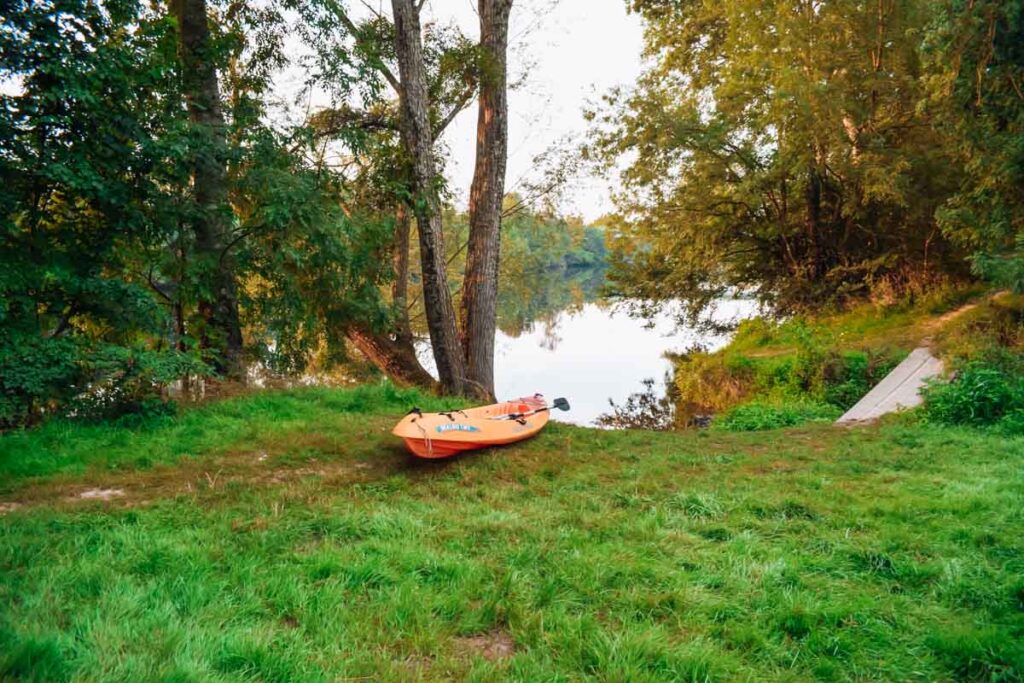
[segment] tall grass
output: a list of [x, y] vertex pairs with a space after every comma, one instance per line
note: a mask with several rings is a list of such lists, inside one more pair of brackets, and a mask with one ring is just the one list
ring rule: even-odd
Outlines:
[[[180, 473], [182, 488], [153, 492], [142, 478], [124, 500], [102, 503], [71, 502], [59, 487], [104, 486], [124, 473], [95, 466], [84, 451], [71, 450], [86, 474], [55, 465], [43, 479], [13, 481], [9, 495], [24, 505], [0, 518], [0, 679], [48, 681], [205, 680], [300, 681], [375, 680], [907, 680], [1019, 681], [1024, 674], [1024, 441], [985, 431], [909, 423], [855, 431], [816, 426], [767, 433], [600, 431], [551, 424], [531, 442], [437, 463], [413, 461], [386, 433], [411, 395], [311, 390], [234, 400], [140, 430], [72, 428], [58, 441], [46, 430], [18, 435], [19, 450], [44, 463], [80, 441], [113, 448], [123, 466], [147, 436], [158, 435], [167, 458], [161, 476]], [[231, 479], [201, 478], [189, 464], [218, 458], [218, 434], [264, 454]], [[61, 495], [32, 499], [48, 481]]]

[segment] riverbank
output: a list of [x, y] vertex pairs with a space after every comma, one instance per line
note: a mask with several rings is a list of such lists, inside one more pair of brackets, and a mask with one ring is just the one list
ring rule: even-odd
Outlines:
[[1024, 674], [1024, 518], [1024, 441], [981, 430], [936, 427], [907, 417], [858, 431], [822, 425], [757, 433], [602, 431], [552, 424], [533, 441], [437, 464], [411, 460], [387, 433], [397, 416], [424, 397], [388, 388], [309, 389], [236, 398], [133, 427], [52, 424], [0, 439], [0, 500], [0, 678], [143, 680], [158, 679], [334, 680], [539, 679], [588, 675], [617, 680], [824, 679], [952, 679], [1017, 680]]
[[880, 304], [863, 303], [842, 311], [821, 313], [815, 316], [798, 316], [779, 322], [754, 317], [741, 323], [731, 341], [720, 349], [679, 355], [674, 361], [674, 426], [685, 427], [714, 417], [714, 424], [730, 429], [760, 429], [835, 419], [858, 401], [914, 349], [923, 346], [942, 359], [950, 371], [978, 363], [992, 367], [995, 371], [1024, 377], [1007, 359], [1024, 351], [1021, 322], [1024, 318], [1024, 298], [1006, 293], [967, 288], [941, 291], [915, 301]]

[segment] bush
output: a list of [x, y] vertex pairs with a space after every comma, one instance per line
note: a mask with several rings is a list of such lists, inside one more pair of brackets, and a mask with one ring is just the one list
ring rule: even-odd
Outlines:
[[1020, 374], [1007, 372], [1002, 368], [985, 361], [974, 361], [966, 364], [958, 371], [952, 381], [942, 381], [931, 384], [924, 392], [924, 411], [929, 420], [940, 424], [984, 426], [994, 424], [1005, 418], [1012, 419], [1015, 425], [1023, 421], [1017, 413], [1024, 410], [1024, 378]]
[[896, 367], [903, 358], [903, 354], [890, 351], [871, 351], [867, 352], [847, 352], [833, 355], [825, 365], [821, 398], [824, 402], [845, 410], [850, 408]]
[[33, 423], [44, 416], [60, 415], [81, 419], [115, 419], [130, 416], [148, 417], [173, 412], [175, 407], [164, 399], [163, 390], [167, 384], [186, 375], [199, 376], [208, 374], [208, 369], [196, 356], [171, 350], [154, 350], [68, 339], [43, 339], [33, 342], [0, 346], [0, 430]]
[[713, 422], [715, 427], [727, 431], [758, 431], [793, 426], [809, 422], [831, 421], [839, 417], [842, 411], [831, 405], [806, 401], [772, 404], [759, 401], [755, 401], [734, 408]]

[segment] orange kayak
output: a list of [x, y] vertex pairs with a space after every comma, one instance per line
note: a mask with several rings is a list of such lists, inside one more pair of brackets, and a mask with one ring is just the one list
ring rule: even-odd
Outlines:
[[568, 403], [563, 399], [556, 399], [552, 405], [548, 406], [542, 396], [538, 394], [532, 397], [522, 398], [481, 407], [435, 413], [425, 413], [415, 408], [396, 425], [391, 433], [401, 438], [412, 453], [423, 458], [445, 458], [464, 451], [517, 442], [535, 435], [548, 421], [551, 408], [568, 409]]

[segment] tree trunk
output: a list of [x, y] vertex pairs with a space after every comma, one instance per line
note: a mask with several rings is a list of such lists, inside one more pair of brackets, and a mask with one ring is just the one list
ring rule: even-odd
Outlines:
[[347, 331], [347, 338], [376, 366], [398, 384], [433, 388], [436, 384], [435, 380], [422, 366], [416, 356], [413, 344], [399, 339], [392, 340], [388, 336], [376, 333], [363, 326], [352, 326]]
[[358, 325], [350, 327], [346, 332], [348, 340], [354, 345], [377, 367], [398, 384], [417, 386], [432, 389], [438, 384], [422, 366], [416, 354], [408, 313], [409, 248], [411, 224], [408, 209], [404, 204], [396, 208], [393, 252], [392, 256], [395, 278], [392, 288], [392, 299], [396, 317], [392, 335], [376, 332], [365, 326]]
[[200, 335], [203, 348], [215, 351], [212, 362], [219, 373], [240, 381], [246, 377], [242, 356], [242, 338], [233, 265], [226, 247], [231, 226], [226, 163], [226, 128], [221, 107], [217, 73], [210, 54], [211, 44], [205, 0], [171, 0], [171, 10], [178, 23], [178, 44], [184, 90], [190, 120], [196, 135], [193, 163], [193, 192], [197, 213], [193, 221], [197, 260], [201, 274], [199, 308], [204, 328]]
[[507, 49], [509, 16], [513, 0], [479, 0], [479, 10], [483, 63], [479, 96], [475, 171], [469, 196], [469, 214], [470, 230], [461, 306], [463, 345], [468, 376], [472, 389], [484, 399], [493, 399], [495, 394], [493, 364], [495, 336], [502, 204], [507, 154]]
[[413, 0], [392, 0], [394, 16], [396, 54], [400, 73], [401, 135], [413, 168], [414, 210], [417, 220], [420, 248], [424, 306], [434, 356], [443, 390], [447, 393], [465, 394], [466, 380], [465, 365], [459, 339], [454, 308], [447, 280], [437, 176], [429, 114], [430, 106], [421, 40], [419, 16]]
[[811, 282], [817, 280], [821, 274], [821, 247], [820, 242], [822, 177], [817, 167], [813, 166], [809, 168], [807, 184], [805, 192], [806, 210], [807, 254], [808, 266], [806, 276]]
[[411, 223], [408, 207], [402, 203], [396, 207], [394, 236], [392, 258], [395, 277], [392, 287], [392, 303], [395, 309], [396, 319], [395, 331], [398, 338], [411, 343], [412, 337], [408, 307], [409, 257]]

